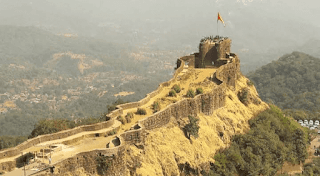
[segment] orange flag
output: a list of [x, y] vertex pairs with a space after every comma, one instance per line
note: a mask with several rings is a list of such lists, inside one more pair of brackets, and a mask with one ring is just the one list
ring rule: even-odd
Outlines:
[[223, 24], [225, 28], [225, 24], [221, 16], [220, 15], [219, 11], [218, 14], [217, 22], [220, 20]]

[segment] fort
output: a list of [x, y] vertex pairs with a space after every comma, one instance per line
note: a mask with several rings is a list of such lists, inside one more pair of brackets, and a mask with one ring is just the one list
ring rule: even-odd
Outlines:
[[[225, 106], [226, 96], [226, 89], [236, 91], [236, 82], [240, 74], [240, 61], [237, 55], [230, 52], [231, 42], [230, 38], [217, 36], [204, 38], [200, 41], [199, 48], [199, 52], [186, 56], [182, 57], [177, 60], [177, 67], [172, 79], [166, 82], [161, 83], [157, 89], [151, 93], [147, 94], [145, 98], [139, 101], [118, 105], [115, 110], [107, 114], [106, 121], [101, 123], [82, 126], [52, 134], [42, 135], [28, 140], [16, 147], [0, 151], [0, 171], [9, 172], [15, 169], [17, 164], [17, 159], [21, 154], [36, 150], [37, 146], [57, 145], [62, 144], [66, 145], [78, 142], [86, 138], [96, 138], [101, 141], [104, 136], [109, 136], [108, 140], [103, 147], [92, 149], [71, 154], [66, 158], [63, 157], [49, 165], [46, 169], [39, 170], [35, 175], [50, 175], [49, 168], [54, 168], [53, 175], [63, 175], [68, 172], [74, 172], [79, 168], [83, 168], [85, 172], [90, 175], [101, 174], [97, 162], [97, 158], [104, 158], [108, 164], [104, 174], [116, 176], [128, 175], [125, 153], [128, 146], [133, 145], [143, 147], [149, 131], [166, 126], [173, 118], [178, 121], [190, 115], [197, 117], [201, 113], [210, 116], [216, 110]], [[193, 98], [181, 96], [175, 100], [164, 105], [162, 109], [155, 113], [148, 111], [146, 116], [135, 115], [135, 118], [129, 127], [120, 123], [117, 119], [120, 116], [124, 116], [131, 112], [135, 112], [137, 108], [150, 106], [156, 99], [161, 99], [160, 94], [167, 94], [174, 84], [181, 82], [184, 75], [193, 70], [198, 70], [206, 73], [206, 79], [216, 86], [210, 87], [202, 94], [197, 95]], [[48, 153], [54, 152], [51, 148]], [[110, 135], [115, 130], [116, 134]], [[41, 151], [37, 154], [40, 158]]]

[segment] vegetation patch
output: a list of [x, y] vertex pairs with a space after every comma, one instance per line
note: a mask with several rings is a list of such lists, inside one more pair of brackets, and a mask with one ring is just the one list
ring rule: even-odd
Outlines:
[[161, 107], [160, 108], [160, 103], [157, 101], [155, 101], [152, 105], [153, 112], [155, 113], [159, 111], [160, 111]]
[[116, 109], [116, 105], [117, 107], [118, 105], [128, 103], [128, 101], [124, 101], [121, 99], [116, 100], [112, 105], [107, 105], [108, 113], [109, 113], [115, 110]]
[[189, 123], [185, 125], [184, 130], [188, 139], [190, 139], [191, 134], [192, 135], [196, 138], [198, 137], [199, 128], [200, 128], [198, 124], [199, 119], [196, 118], [190, 115], [188, 117], [189, 119]]
[[203, 89], [201, 88], [197, 88], [196, 91], [197, 96], [199, 94], [203, 94]]
[[18, 145], [22, 143], [28, 139], [27, 136], [0, 136], [0, 150], [7, 148], [13, 147]]
[[175, 90], [171, 90], [170, 92], [169, 90], [169, 96], [172, 97], [176, 97], [176, 93]]
[[125, 120], [122, 116], [118, 116], [117, 119], [119, 121], [123, 124], [126, 124], [127, 120], [126, 122], [126, 118]]
[[141, 108], [138, 108], [136, 114], [141, 115], [146, 115], [147, 114], [145, 109]]
[[30, 153], [27, 153], [21, 156], [16, 159], [16, 167], [19, 167], [17, 168], [23, 167], [23, 166], [28, 164], [30, 160], [34, 158], [35, 156], [34, 154], [29, 152]]
[[125, 117], [125, 118], [127, 121], [127, 123], [131, 123], [131, 119], [134, 117], [132, 112], [131, 112], [127, 113], [127, 115]]
[[187, 92], [186, 96], [190, 98], [194, 98], [195, 94], [195, 93], [193, 89], [189, 89]]
[[287, 117], [285, 117], [279, 108], [271, 104], [269, 109], [261, 113], [255, 118], [249, 120], [250, 130], [247, 134], [233, 136], [231, 140], [231, 146], [222, 152], [217, 154], [214, 156], [215, 162], [212, 166], [210, 172], [206, 175], [223, 175], [221, 176], [234, 175], [244, 176], [249, 175], [275, 175], [276, 173], [282, 166], [285, 161], [296, 164], [306, 161], [307, 155], [307, 143], [309, 142], [308, 131], [301, 128], [298, 123], [292, 121]]
[[173, 91], [174, 89], [176, 93], [180, 93], [181, 89], [179, 85], [176, 84], [172, 87]]
[[248, 97], [249, 91], [249, 89], [247, 88], [243, 88], [242, 90], [238, 92], [238, 97], [241, 102], [246, 105], [250, 104], [249, 103]]
[[118, 132], [114, 129], [108, 133], [109, 136], [112, 135], [116, 134]]

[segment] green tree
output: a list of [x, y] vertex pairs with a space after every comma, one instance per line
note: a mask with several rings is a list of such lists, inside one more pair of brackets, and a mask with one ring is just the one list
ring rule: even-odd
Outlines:
[[190, 139], [190, 135], [192, 135], [197, 138], [198, 136], [199, 128], [200, 128], [198, 124], [199, 119], [196, 118], [190, 115], [188, 117], [189, 119], [189, 123], [185, 125], [184, 129], [187, 135], [188, 139]]

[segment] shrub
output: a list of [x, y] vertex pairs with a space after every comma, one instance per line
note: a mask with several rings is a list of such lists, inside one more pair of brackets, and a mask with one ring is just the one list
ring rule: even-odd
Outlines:
[[195, 94], [195, 92], [191, 89], [189, 89], [186, 96], [190, 98], [194, 98]]
[[197, 138], [198, 136], [198, 132], [200, 127], [199, 127], [197, 122], [200, 120], [190, 115], [188, 117], [190, 122], [186, 125], [185, 125], [184, 129], [188, 138], [190, 139], [190, 135], [192, 135]]
[[133, 113], [129, 112], [128, 114], [127, 112], [127, 116], [126, 114], [125, 118], [127, 121], [127, 123], [131, 123], [131, 119], [133, 118]]
[[123, 124], [127, 123], [126, 122], [126, 121], [122, 116], [118, 116], [117, 119], [119, 121]]
[[131, 120], [133, 118], [133, 114], [134, 113], [131, 112], [127, 113], [126, 117], [130, 118]]
[[159, 102], [155, 101], [152, 105], [153, 111], [155, 113], [159, 111], [160, 111], [160, 106]]
[[27, 164], [28, 164], [31, 159], [35, 157], [35, 156], [34, 154], [29, 152], [30, 153], [23, 154], [25, 155], [19, 156], [16, 160], [16, 167], [19, 167], [17, 168], [23, 167], [24, 163]]
[[128, 101], [124, 101], [121, 99], [116, 100], [112, 105], [107, 105], [108, 110], [108, 114], [109, 113], [114, 110], [115, 110], [117, 105], [128, 103]]
[[239, 90], [238, 97], [239, 99], [243, 104], [248, 105], [249, 101], [248, 103], [248, 96], [249, 90], [246, 88], [242, 89], [240, 92]]
[[173, 91], [174, 89], [176, 93], [179, 93], [181, 91], [180, 86], [179, 86], [176, 84], [172, 87]]
[[115, 129], [111, 131], [107, 134], [110, 135], [108, 136], [116, 134], [117, 132]]
[[138, 108], [136, 113], [140, 115], [146, 115], [147, 114], [145, 109], [141, 108]]
[[174, 97], [176, 96], [176, 94], [175, 90], [171, 90], [169, 93], [169, 96]]
[[197, 96], [198, 94], [202, 94], [203, 93], [203, 89], [201, 88], [197, 88], [196, 91]]

